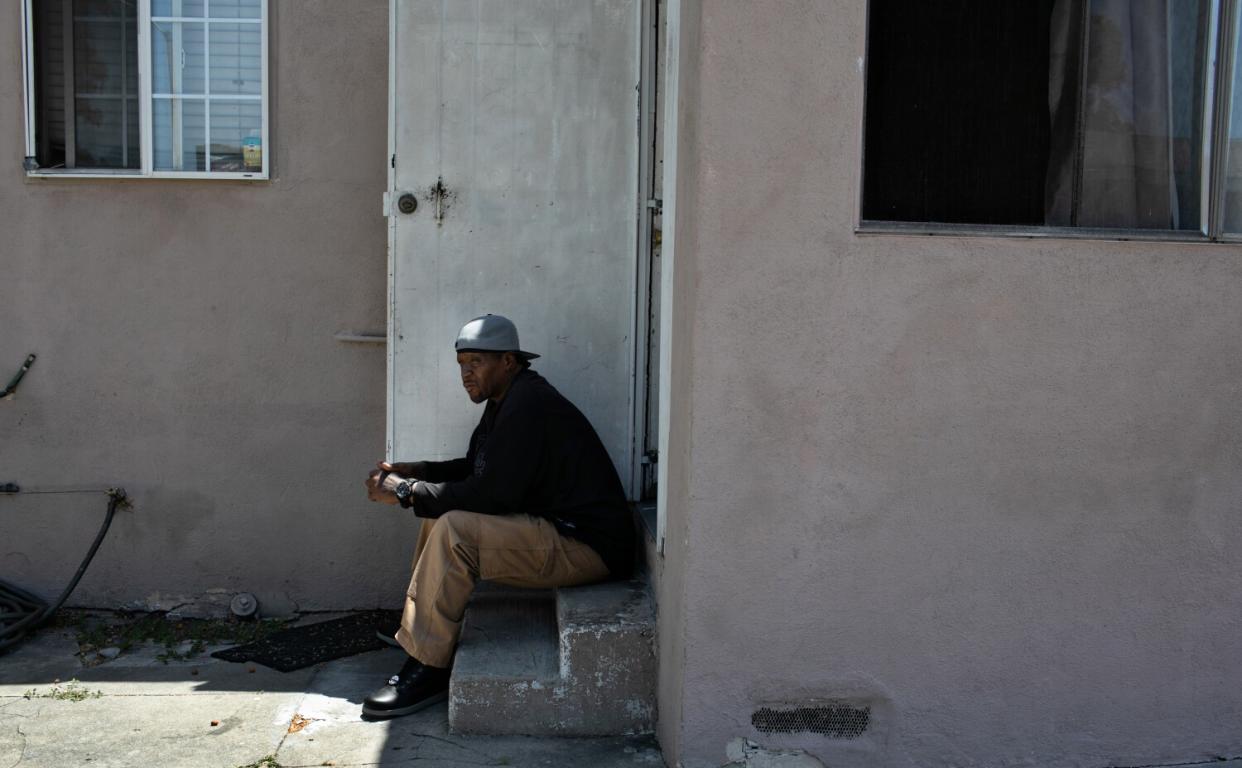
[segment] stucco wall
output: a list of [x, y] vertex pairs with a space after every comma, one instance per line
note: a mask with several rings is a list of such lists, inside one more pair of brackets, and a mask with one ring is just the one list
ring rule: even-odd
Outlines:
[[[22, 140], [19, 3], [5, 4], [0, 23], [0, 203], [0, 377], [6, 381], [29, 351], [40, 356], [13, 400], [0, 403], [0, 480], [28, 487], [124, 485], [136, 506], [122, 513], [73, 600], [76, 604], [168, 606], [211, 590], [284, 593], [306, 609], [394, 604], [402, 594], [415, 522], [365, 501], [361, 483], [367, 469], [383, 454], [385, 397], [383, 345], [349, 345], [333, 340], [335, 331], [384, 329], [386, 242], [380, 199], [385, 187], [387, 2], [273, 1], [271, 39], [273, 180], [263, 183], [216, 182], [27, 180], [21, 170]], [[103, 515], [103, 496], [0, 496], [0, 575], [43, 594], [55, 593], [68, 580]]]
[[[675, 255], [694, 314], [684, 346], [694, 382], [672, 407], [688, 404], [687, 456], [673, 472], [686, 487], [667, 512], [685, 528], [679, 562], [666, 562], [665, 575], [684, 569], [682, 724], [665, 742], [687, 766], [719, 765], [728, 739], [746, 735], [768, 745], [804, 746], [830, 766], [1035, 765], [1140, 765], [1242, 754], [1242, 605], [1236, 549], [1242, 541], [1242, 246], [1222, 245], [856, 235], [865, 15], [863, 2], [704, 2], [695, 123], [683, 141], [696, 194], [677, 211], [692, 232]], [[869, 732], [859, 740], [759, 736], [749, 723], [756, 706], [818, 698], [865, 700], [874, 706]]]

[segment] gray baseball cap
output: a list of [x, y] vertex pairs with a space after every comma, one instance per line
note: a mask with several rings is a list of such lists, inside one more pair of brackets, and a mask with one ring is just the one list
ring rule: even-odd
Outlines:
[[540, 355], [521, 350], [516, 326], [508, 319], [500, 315], [488, 314], [473, 319], [463, 326], [455, 343], [455, 351], [513, 352], [523, 359], [530, 360]]

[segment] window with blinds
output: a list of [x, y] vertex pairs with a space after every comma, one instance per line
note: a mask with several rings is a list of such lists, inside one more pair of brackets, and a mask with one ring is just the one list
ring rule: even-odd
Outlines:
[[268, 174], [267, 107], [267, 0], [25, 0], [28, 134], [26, 168], [36, 174], [119, 174], [170, 177], [266, 178]]

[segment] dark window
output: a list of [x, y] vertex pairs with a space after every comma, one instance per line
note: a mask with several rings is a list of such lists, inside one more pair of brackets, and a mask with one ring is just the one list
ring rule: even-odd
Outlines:
[[1203, 121], [1211, 5], [1207, 0], [939, 0], [935, 3], [871, 0], [869, 17], [863, 219], [883, 221], [1199, 230], [1203, 164]]
[[40, 168], [93, 169], [140, 169], [140, 150], [137, 25], [135, 0], [34, 0], [32, 6], [37, 114], [35, 120], [36, 160]]

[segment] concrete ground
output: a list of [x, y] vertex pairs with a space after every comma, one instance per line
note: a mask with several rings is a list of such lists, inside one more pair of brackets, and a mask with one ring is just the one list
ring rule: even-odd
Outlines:
[[280, 673], [257, 664], [233, 664], [208, 657], [213, 648], [193, 660], [162, 662], [155, 657], [163, 648], [152, 645], [130, 650], [97, 666], [84, 667], [76, 655], [78, 648], [73, 629], [46, 629], [17, 649], [0, 658], [0, 768], [37, 768], [160, 766], [164, 768], [291, 768], [307, 766], [569, 766], [662, 768], [663, 758], [652, 738], [567, 739], [459, 736], [448, 733], [445, 703], [397, 720], [369, 722], [360, 719], [360, 700], [399, 668], [404, 656], [398, 649], [386, 649], [326, 663], [291, 673]]

